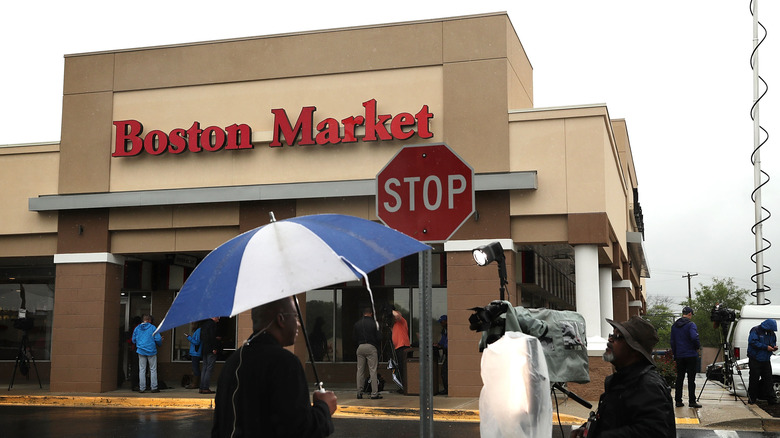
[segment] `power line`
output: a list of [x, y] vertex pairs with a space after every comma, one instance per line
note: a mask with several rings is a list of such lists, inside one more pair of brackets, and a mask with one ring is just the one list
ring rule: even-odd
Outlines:
[[692, 302], [691, 291], [691, 278], [698, 275], [698, 273], [693, 273], [692, 275], [689, 271], [686, 275], [682, 275], [682, 278], [688, 277], [688, 302], [689, 306], [690, 306]]

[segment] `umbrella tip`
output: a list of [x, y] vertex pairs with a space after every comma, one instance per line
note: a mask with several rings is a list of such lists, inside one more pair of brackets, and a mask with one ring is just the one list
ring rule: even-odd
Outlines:
[[270, 213], [269, 211], [270, 222], [276, 222], [275, 216], [272, 210]]

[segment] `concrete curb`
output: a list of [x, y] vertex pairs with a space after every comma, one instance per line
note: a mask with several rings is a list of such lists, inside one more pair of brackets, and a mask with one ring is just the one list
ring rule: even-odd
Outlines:
[[[0, 405], [7, 406], [94, 407], [101, 408], [141, 408], [164, 409], [214, 409], [214, 398], [181, 398], [159, 397], [116, 397], [56, 395], [46, 396], [20, 395], [0, 395]], [[339, 405], [334, 417], [339, 418], [366, 418], [389, 417], [413, 420], [419, 419], [419, 409], [413, 408], [391, 408]], [[480, 423], [479, 410], [457, 409], [433, 409], [434, 419], [438, 421], [465, 422]], [[582, 425], [586, 420], [576, 416], [553, 412], [552, 420], [554, 425], [560, 424], [565, 425]]]

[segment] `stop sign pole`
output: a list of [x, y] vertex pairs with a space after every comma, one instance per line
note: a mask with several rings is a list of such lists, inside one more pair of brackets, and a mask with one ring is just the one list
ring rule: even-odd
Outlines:
[[[432, 145], [407, 146], [401, 149], [377, 175], [377, 216], [388, 226], [421, 241], [430, 243], [447, 241], [474, 211], [475, 207], [473, 176], [473, 169], [445, 144], [430, 144]], [[419, 252], [419, 284], [420, 290], [418, 307], [422, 312], [419, 322], [420, 344], [420, 437], [433, 438], [433, 403], [432, 328], [429, 323], [432, 319], [432, 295], [431, 250]]]

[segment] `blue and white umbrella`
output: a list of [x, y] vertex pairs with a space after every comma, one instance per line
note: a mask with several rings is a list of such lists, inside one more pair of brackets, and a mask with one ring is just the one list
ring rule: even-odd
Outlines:
[[206, 256], [187, 279], [157, 331], [163, 331], [191, 322], [218, 316], [232, 316], [260, 305], [310, 290], [349, 281], [365, 279], [368, 285], [367, 273], [410, 254], [432, 249], [427, 245], [378, 223], [356, 217], [333, 214], [321, 214], [276, 221], [242, 234], [221, 245]]

